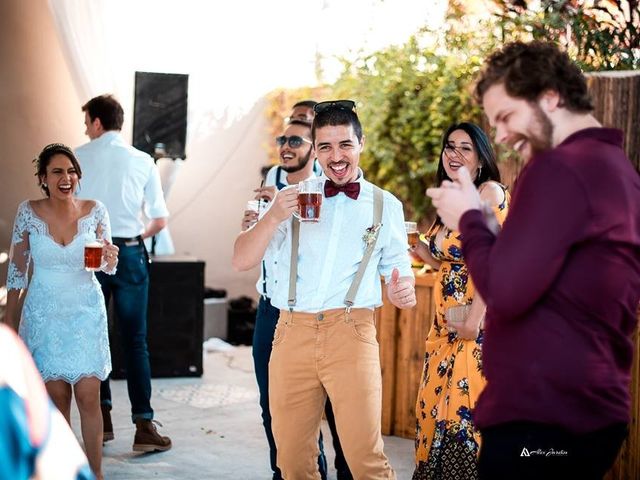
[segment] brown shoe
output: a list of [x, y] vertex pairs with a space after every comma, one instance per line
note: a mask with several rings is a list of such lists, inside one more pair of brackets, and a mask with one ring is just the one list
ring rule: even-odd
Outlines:
[[155, 423], [162, 426], [159, 422], [153, 420], [143, 419], [136, 419], [136, 432], [133, 447], [133, 451], [142, 452], [167, 451], [172, 447], [171, 439], [166, 436], [161, 436], [157, 431]]
[[101, 409], [103, 421], [103, 442], [107, 442], [113, 440], [114, 440], [114, 435], [112, 422], [110, 413], [111, 407], [107, 405], [101, 405]]

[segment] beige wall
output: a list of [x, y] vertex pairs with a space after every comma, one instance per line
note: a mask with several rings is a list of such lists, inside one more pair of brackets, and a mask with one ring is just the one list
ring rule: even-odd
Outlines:
[[[37, 188], [31, 161], [47, 143], [60, 142], [75, 146], [83, 141], [83, 121], [80, 111], [80, 101], [77, 96], [57, 39], [52, 20], [45, 0], [2, 0], [0, 4], [0, 202], [0, 251], [8, 248], [13, 220], [17, 206], [23, 199], [40, 197], [40, 192]], [[4, 283], [6, 264], [1, 266], [0, 283]]]
[[[86, 142], [80, 106], [88, 99], [78, 99], [54, 26], [46, 0], [1, 0], [0, 5], [0, 144], [0, 251], [8, 249], [12, 225], [17, 205], [26, 198], [38, 198], [40, 193], [36, 186], [31, 161], [45, 144], [57, 141], [76, 146]], [[256, 296], [254, 285], [258, 272], [233, 273], [230, 262], [233, 241], [238, 232], [243, 208], [253, 189], [260, 185], [259, 169], [267, 160], [263, 145], [266, 140], [262, 101], [258, 101], [248, 114], [228, 125], [221, 121], [219, 126], [187, 144], [188, 158], [179, 173], [169, 199], [169, 209], [174, 213], [170, 223], [177, 254], [190, 255], [206, 261], [206, 285], [227, 289], [231, 297], [243, 294]], [[130, 138], [131, 124], [129, 114], [124, 126], [124, 138]], [[0, 284], [4, 283], [7, 267], [0, 264]], [[130, 114], [133, 106], [127, 104], [132, 98], [122, 98], [125, 110]]]
[[226, 289], [232, 298], [241, 294], [258, 297], [254, 285], [260, 270], [255, 269], [251, 272], [237, 273], [232, 270], [231, 259], [234, 239], [240, 230], [242, 214], [247, 201], [254, 195], [251, 191], [260, 186], [260, 167], [267, 162], [266, 152], [262, 147], [266, 133], [263, 101], [258, 101], [247, 115], [227, 126], [214, 128], [205, 138], [187, 143], [187, 159], [179, 172], [170, 194], [168, 204], [171, 215], [169, 222], [172, 237], [176, 247], [176, 253], [193, 256], [206, 260], [206, 285]]

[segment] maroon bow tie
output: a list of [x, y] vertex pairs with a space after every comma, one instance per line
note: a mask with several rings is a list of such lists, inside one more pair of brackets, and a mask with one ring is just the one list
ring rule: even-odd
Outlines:
[[360, 183], [356, 182], [353, 182], [342, 185], [338, 185], [328, 178], [325, 183], [324, 189], [325, 197], [329, 198], [330, 197], [336, 196], [339, 192], [343, 192], [345, 195], [354, 200], [357, 200], [360, 192]]

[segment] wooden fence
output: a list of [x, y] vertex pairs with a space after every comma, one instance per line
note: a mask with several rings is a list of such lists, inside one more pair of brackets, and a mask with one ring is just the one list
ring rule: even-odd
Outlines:
[[394, 435], [406, 438], [413, 438], [415, 431], [415, 406], [424, 360], [426, 338], [435, 314], [435, 306], [432, 296], [435, 274], [416, 275], [416, 287], [417, 307], [407, 310], [399, 310], [388, 302], [378, 310], [378, 339], [380, 347], [383, 389], [382, 414], [382, 433], [386, 435]]
[[587, 75], [588, 86], [595, 106], [594, 115], [604, 126], [621, 129], [625, 133], [624, 148], [626, 153], [638, 171], [640, 170], [640, 71], [615, 71], [611, 72], [598, 72]]

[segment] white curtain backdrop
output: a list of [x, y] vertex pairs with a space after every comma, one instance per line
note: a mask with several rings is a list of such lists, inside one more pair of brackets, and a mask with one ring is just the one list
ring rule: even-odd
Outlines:
[[[335, 55], [348, 56], [359, 50], [372, 50], [388, 44], [404, 42], [415, 30], [429, 21], [442, 22], [446, 0], [397, 0], [384, 2], [379, 0], [276, 0], [265, 2], [253, 0], [216, 1], [212, 0], [48, 0], [75, 87], [82, 102], [102, 93], [113, 93], [123, 105], [125, 112], [124, 137], [131, 141], [134, 82], [135, 71], [189, 74], [186, 158], [174, 182], [169, 200], [169, 222], [177, 253], [195, 256], [207, 261], [206, 280], [208, 284], [247, 294], [253, 291], [254, 276], [232, 272], [230, 263], [233, 241], [238, 231], [243, 208], [253, 189], [259, 185], [259, 168], [269, 162], [263, 147], [271, 139], [265, 138], [264, 95], [277, 87], [289, 88], [317, 84], [317, 59], [321, 63], [324, 81], [330, 81], [340, 72]], [[78, 128], [83, 128], [83, 117], [78, 104]]]

